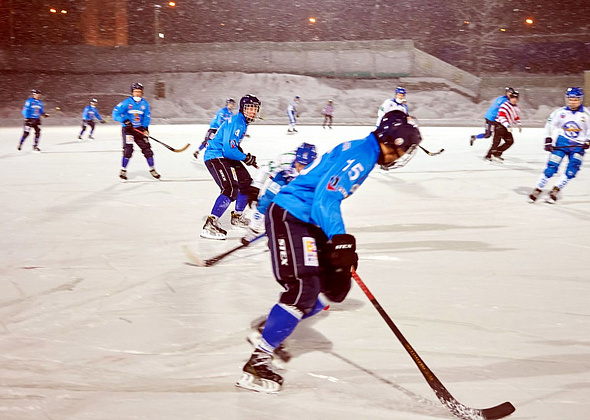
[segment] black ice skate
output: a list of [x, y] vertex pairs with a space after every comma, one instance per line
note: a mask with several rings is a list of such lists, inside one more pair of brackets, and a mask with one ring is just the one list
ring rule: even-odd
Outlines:
[[32, 152], [41, 152], [41, 149], [36, 145], [34, 145], [32, 150], [34, 151]]
[[150, 168], [150, 173], [154, 178], [159, 179], [161, 177], [159, 173], [153, 168], [151, 170]]
[[261, 350], [255, 350], [251, 356], [250, 360], [243, 367], [242, 377], [236, 382], [236, 386], [254, 391], [268, 393], [277, 393], [281, 388], [284, 379], [272, 369], [272, 355], [266, 353]]
[[471, 135], [470, 140], [470, 146], [474, 146], [473, 145], [476, 139], [476, 136], [475, 135]]
[[232, 211], [231, 214], [231, 222], [232, 226], [244, 228], [247, 228], [250, 222], [250, 220], [244, 217], [245, 216], [241, 213], [237, 213], [239, 212]]
[[194, 158], [197, 159], [198, 159], [199, 153], [201, 151], [197, 150], [193, 153]]
[[120, 172], [119, 177], [123, 180], [127, 180], [128, 178], [127, 179], [127, 174], [126, 169], [121, 169]]
[[547, 197], [546, 202], [550, 204], [555, 204], [558, 199], [558, 194], [560, 190], [558, 187], [554, 186], [552, 190], [549, 192], [549, 196]]
[[542, 190], [538, 188], [537, 188], [528, 196], [529, 198], [529, 202], [534, 203], [538, 198], [542, 192]]
[[210, 239], [221, 240], [225, 240], [227, 236], [227, 231], [222, 229], [217, 218], [213, 216], [208, 216], [205, 224], [202, 229], [200, 236], [204, 238]]

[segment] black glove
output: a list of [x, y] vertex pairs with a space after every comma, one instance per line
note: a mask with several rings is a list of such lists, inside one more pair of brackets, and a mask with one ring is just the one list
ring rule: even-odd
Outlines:
[[123, 123], [124, 123], [125, 127], [129, 129], [133, 129], [134, 128], [132, 122], [130, 120], [126, 119]]
[[552, 145], [552, 141], [553, 141], [551, 137], [546, 137], [545, 139], [545, 143], [544, 150], [550, 152], [551, 152], [555, 149], [554, 148]]
[[107, 122], [104, 120], [100, 120], [101, 125], [102, 124], [105, 124]]
[[343, 271], [350, 272], [352, 267], [356, 270], [358, 264], [358, 256], [356, 252], [356, 244], [354, 236], [349, 234], [336, 234], [327, 243], [327, 256], [331, 263], [334, 267], [336, 272]]
[[590, 147], [590, 142], [585, 142], [583, 146], [584, 149], [589, 149]]
[[46, 113], [43, 113], [41, 116], [45, 118], [49, 117], [50, 115]]
[[248, 153], [246, 157], [243, 162], [247, 165], [250, 166], [256, 166], [256, 157]]
[[248, 191], [247, 194], [248, 200], [248, 204], [251, 208], [254, 202], [258, 202], [258, 198], [260, 191], [260, 189], [256, 187], [252, 186], [250, 186]]
[[207, 131], [207, 133], [205, 137], [205, 141], [206, 141], [210, 140], [214, 138], [217, 131], [217, 129], [211, 128]]

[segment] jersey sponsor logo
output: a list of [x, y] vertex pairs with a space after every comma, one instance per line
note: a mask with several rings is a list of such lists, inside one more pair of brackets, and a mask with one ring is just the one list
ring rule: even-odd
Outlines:
[[565, 134], [568, 138], [570, 138], [575, 139], [579, 137], [582, 130], [575, 121], [569, 121], [565, 123], [564, 123], [562, 127]]
[[282, 266], [286, 266], [289, 264], [288, 257], [286, 242], [284, 238], [280, 238], [276, 241], [278, 242], [279, 254], [280, 263]]
[[317, 250], [315, 238], [311, 237], [302, 237], [303, 249], [303, 258], [304, 266], [318, 267], [319, 263], [317, 254]]
[[341, 179], [337, 176], [333, 176], [329, 181], [328, 185], [327, 186], [327, 190], [332, 191], [337, 191], [337, 186], [340, 180]]

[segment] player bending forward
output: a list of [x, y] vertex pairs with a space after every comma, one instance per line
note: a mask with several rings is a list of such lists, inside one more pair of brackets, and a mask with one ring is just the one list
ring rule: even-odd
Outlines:
[[392, 111], [384, 116], [379, 126], [365, 138], [342, 143], [301, 171], [297, 178], [280, 190], [267, 210], [265, 223], [273, 270], [276, 280], [284, 289], [277, 303], [270, 310], [262, 335], [262, 340], [243, 368], [243, 373], [236, 386], [252, 390], [272, 393], [280, 391], [284, 379], [274, 370], [272, 365], [273, 353], [294, 330], [301, 320], [313, 316], [325, 308], [326, 303], [319, 298], [320, 292], [331, 302], [342, 302], [350, 290], [352, 269], [357, 267], [358, 260], [354, 236], [346, 233], [340, 207], [341, 201], [354, 193], [377, 164], [385, 168], [401, 167], [413, 156], [421, 139], [417, 126], [407, 123], [407, 117], [402, 111]]
[[[550, 116], [545, 126], [546, 133], [545, 144], [545, 150], [551, 153], [545, 170], [538, 180], [535, 190], [529, 196], [530, 202], [535, 202], [550, 178], [557, 172], [564, 157], [568, 156], [568, 164], [565, 172], [560, 178], [550, 192], [546, 202], [554, 204], [558, 198], [558, 194], [580, 170], [585, 152], [590, 146], [590, 112], [582, 105], [584, 96], [582, 88], [576, 87], [569, 87], [565, 93], [566, 106], [554, 110]], [[555, 144], [552, 140], [556, 136]]]
[[[315, 145], [307, 143], [303, 143], [294, 151], [282, 154], [274, 161], [269, 162], [266, 166], [260, 168], [252, 185], [249, 201], [253, 202], [257, 200], [257, 204], [248, 228], [248, 232], [241, 240], [244, 245], [247, 245], [264, 231], [264, 223], [266, 210], [280, 189], [291, 182], [305, 167], [313, 162], [316, 158], [317, 154]], [[261, 191], [265, 191], [263, 195], [259, 195]]]

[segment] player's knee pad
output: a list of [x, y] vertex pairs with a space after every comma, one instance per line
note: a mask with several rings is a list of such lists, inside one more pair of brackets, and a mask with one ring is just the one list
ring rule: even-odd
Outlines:
[[576, 153], [571, 158], [569, 162], [568, 166], [566, 170], [566, 174], [567, 178], [571, 179], [575, 178], [576, 175], [580, 169], [582, 162], [582, 155], [580, 155]]
[[551, 154], [548, 162], [546, 170], [544, 172], [545, 176], [548, 178], [552, 177], [557, 171], [562, 161], [563, 157], [554, 153], [552, 154]]
[[133, 153], [133, 146], [131, 145], [125, 145], [124, 149], [123, 150], [123, 156], [128, 159], [129, 159], [132, 157]]
[[150, 149], [152, 148], [145, 148], [141, 150], [145, 158], [148, 159], [152, 158], [154, 155], [152, 150]]

